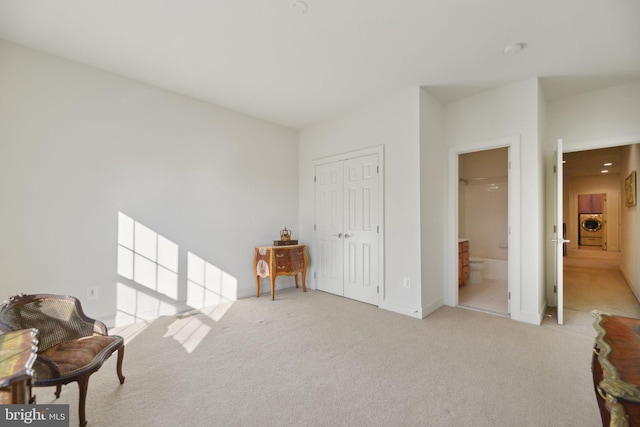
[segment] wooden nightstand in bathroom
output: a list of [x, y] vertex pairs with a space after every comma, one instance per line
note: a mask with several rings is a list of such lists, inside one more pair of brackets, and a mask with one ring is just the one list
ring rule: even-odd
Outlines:
[[466, 239], [465, 241], [459, 241], [459, 270], [458, 274], [459, 280], [459, 287], [465, 284], [465, 283], [469, 278], [470, 273], [469, 258], [469, 243]]

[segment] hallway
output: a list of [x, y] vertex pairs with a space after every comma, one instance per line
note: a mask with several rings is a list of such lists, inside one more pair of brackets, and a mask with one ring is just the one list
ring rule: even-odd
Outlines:
[[619, 270], [620, 253], [580, 249], [568, 251], [568, 256], [564, 257], [563, 279], [564, 283], [564, 326], [557, 325], [557, 315], [555, 307], [549, 307], [542, 322], [542, 326], [555, 328], [559, 327], [591, 337], [595, 337], [595, 331], [593, 327], [594, 318], [590, 314], [594, 309], [610, 314], [636, 318], [640, 318], [640, 304], [627, 284]]
[[627, 284], [619, 270], [619, 253], [579, 249], [570, 251], [564, 261], [564, 302], [565, 310], [573, 310], [583, 312], [590, 312], [595, 309], [607, 313], [629, 317], [640, 318], [640, 304]]
[[564, 267], [564, 287], [565, 309], [589, 312], [596, 309], [609, 314], [614, 314], [629, 317], [640, 318], [640, 305], [621, 274], [618, 270], [598, 268], [574, 267]]

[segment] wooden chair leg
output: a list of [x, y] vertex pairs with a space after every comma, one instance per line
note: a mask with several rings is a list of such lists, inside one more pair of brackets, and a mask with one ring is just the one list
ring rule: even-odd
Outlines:
[[124, 345], [118, 349], [117, 366], [117, 374], [119, 378], [120, 384], [124, 384], [125, 378], [123, 375], [122, 370], [122, 365], [124, 356], [124, 352], [125, 348]]
[[56, 388], [55, 394], [56, 398], [59, 398], [61, 393], [61, 389], [62, 387], [61, 385], [57, 385]]
[[79, 413], [79, 419], [80, 423], [79, 424], [80, 427], [85, 427], [87, 423], [85, 409], [87, 392], [89, 379], [89, 375], [84, 375], [80, 377], [77, 380], [79, 388], [79, 405], [78, 409]]

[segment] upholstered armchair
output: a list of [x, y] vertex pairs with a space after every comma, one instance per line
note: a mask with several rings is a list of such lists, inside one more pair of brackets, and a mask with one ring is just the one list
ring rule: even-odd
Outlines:
[[0, 308], [0, 328], [9, 331], [32, 328], [38, 329], [38, 345], [37, 358], [33, 367], [35, 371], [34, 387], [56, 386], [55, 398], [59, 398], [62, 386], [75, 381], [79, 387], [79, 418], [81, 427], [87, 424], [85, 408], [89, 377], [100, 368], [113, 352], [118, 351], [117, 366], [116, 370], [121, 385], [125, 379], [122, 373], [122, 363], [124, 355], [124, 339], [116, 335], [109, 335], [106, 326], [103, 322], [88, 317], [84, 314], [79, 300], [71, 296], [45, 294], [33, 295], [20, 294], [9, 298]]

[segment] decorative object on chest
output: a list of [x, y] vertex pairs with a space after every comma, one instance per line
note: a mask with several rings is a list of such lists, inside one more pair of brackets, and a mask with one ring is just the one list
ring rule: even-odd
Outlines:
[[256, 297], [260, 297], [260, 279], [270, 277], [271, 299], [274, 300], [275, 294], [275, 283], [276, 277], [281, 275], [294, 276], [296, 288], [298, 288], [298, 273], [300, 273], [302, 281], [302, 289], [306, 293], [306, 273], [308, 262], [308, 257], [305, 250], [305, 245], [296, 245], [270, 246], [256, 247], [254, 257], [254, 272], [256, 279]]
[[298, 244], [298, 240], [292, 240], [291, 237], [291, 230], [289, 230], [285, 227], [284, 229], [280, 231], [280, 240], [274, 240], [274, 246], [296, 245]]

